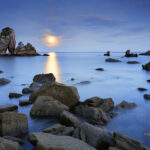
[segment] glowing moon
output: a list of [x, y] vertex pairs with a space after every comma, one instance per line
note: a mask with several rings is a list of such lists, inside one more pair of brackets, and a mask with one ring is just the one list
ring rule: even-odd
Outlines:
[[59, 37], [52, 35], [46, 35], [44, 40], [47, 46], [54, 47], [59, 45]]

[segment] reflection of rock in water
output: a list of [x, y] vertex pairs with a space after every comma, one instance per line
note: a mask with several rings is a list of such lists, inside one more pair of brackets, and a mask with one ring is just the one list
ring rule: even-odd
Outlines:
[[57, 58], [56, 53], [52, 52], [50, 52], [46, 63], [45, 73], [53, 73], [56, 78], [56, 81], [61, 82], [60, 75], [60, 71]]

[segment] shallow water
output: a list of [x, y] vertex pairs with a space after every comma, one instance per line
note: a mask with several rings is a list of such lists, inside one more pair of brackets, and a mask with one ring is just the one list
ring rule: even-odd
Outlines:
[[[143, 95], [146, 93], [150, 93], [150, 84], [146, 80], [150, 79], [150, 72], [142, 70], [141, 65], [146, 63], [150, 60], [150, 56], [140, 56], [136, 58], [129, 58], [121, 57], [125, 54], [121, 53], [112, 53], [111, 58], [117, 58], [123, 61], [119, 63], [111, 63], [105, 62], [106, 57], [103, 56], [103, 53], [51, 53], [51, 55], [47, 57], [46, 56], [26, 57], [0, 57], [0, 70], [4, 70], [4, 73], [0, 74], [0, 78], [3, 77], [7, 78], [11, 80], [10, 84], [4, 86], [0, 86], [0, 104], [7, 104], [11, 103], [19, 105], [19, 99], [28, 99], [29, 95], [25, 95], [18, 99], [9, 99], [8, 94], [11, 92], [17, 92], [21, 93], [22, 89], [29, 86], [32, 81], [34, 75], [40, 73], [44, 73], [53, 72], [57, 79], [57, 81], [67, 84], [76, 86], [78, 89], [81, 101], [83, 101], [87, 98], [94, 96], [98, 96], [103, 98], [112, 97], [115, 103], [115, 105], [119, 103], [123, 100], [134, 102], [138, 105], [135, 109], [125, 111], [121, 111], [119, 115], [110, 121], [107, 126], [108, 129], [122, 133], [131, 137], [137, 139], [146, 145], [150, 147], [150, 136], [143, 135], [146, 133], [150, 133], [150, 118], [149, 120], [150, 101], [144, 100]], [[18, 112], [27, 114], [29, 122], [29, 132], [40, 131], [49, 126], [57, 121], [53, 119], [32, 119], [29, 114], [32, 105], [28, 106], [19, 107]], [[126, 62], [130, 60], [135, 60], [140, 62], [140, 64], [127, 64]], [[136, 89], [139, 87], [143, 87], [149, 89], [145, 92], [140, 92]], [[24, 146], [27, 150], [32, 149], [32, 146], [27, 142]], [[82, 81], [90, 81], [90, 84], [76, 84]], [[95, 69], [99, 67], [104, 68], [104, 71], [96, 71]], [[73, 81], [69, 80], [73, 77], [75, 80]], [[27, 84], [24, 86], [20, 85], [22, 84]]]

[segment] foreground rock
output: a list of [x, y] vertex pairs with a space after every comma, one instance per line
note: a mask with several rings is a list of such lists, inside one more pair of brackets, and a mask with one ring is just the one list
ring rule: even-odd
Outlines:
[[150, 53], [150, 50], [149, 50], [144, 53], [139, 54], [141, 55], [148, 55], [149, 57]]
[[103, 55], [106, 56], [110, 56], [110, 51], [108, 51]]
[[33, 92], [34, 91], [30, 88], [23, 88], [22, 93], [24, 94], [28, 94]]
[[30, 142], [34, 145], [35, 145], [35, 149], [38, 150], [97, 150], [84, 142], [77, 139], [73, 138], [69, 136], [64, 136], [52, 135], [52, 134], [37, 132], [39, 133], [31, 133], [28, 138]]
[[16, 136], [26, 133], [28, 130], [28, 120], [26, 115], [24, 114], [13, 112], [3, 112], [5, 113], [0, 113], [0, 123], [1, 121], [0, 128], [0, 136], [10, 135], [11, 136]]
[[144, 94], [144, 98], [148, 100], [150, 100], [150, 94]]
[[11, 141], [16, 142], [20, 144], [24, 144], [24, 141], [21, 139], [16, 137], [10, 136], [3, 136], [3, 138], [4, 138]]
[[28, 105], [32, 104], [32, 102], [28, 100], [19, 100], [19, 105], [22, 106]]
[[104, 69], [102, 68], [98, 68], [95, 70], [100, 71], [104, 71]]
[[139, 55], [131, 53], [130, 54], [130, 50], [127, 50], [125, 54], [125, 57], [137, 57]]
[[63, 110], [68, 110], [69, 108], [63, 104], [53, 98], [49, 96], [39, 96], [32, 107], [30, 112], [31, 116], [36, 117], [59, 117]]
[[139, 62], [137, 61], [129, 61], [126, 63], [131, 64], [139, 64]]
[[47, 73], [49, 74], [39, 74], [34, 76], [33, 81], [36, 82], [40, 83], [44, 83], [48, 81], [51, 82], [55, 82], [56, 78], [55, 77], [52, 73]]
[[18, 110], [18, 106], [13, 104], [6, 104], [4, 105], [0, 105], [0, 113], [2, 113], [8, 111], [13, 111]]
[[2, 30], [0, 34], [0, 55], [6, 55], [6, 52], [8, 48], [10, 54], [14, 54], [15, 52], [15, 44], [16, 46], [15, 34], [14, 30], [8, 27], [7, 27], [3, 29]]
[[0, 137], [0, 150], [23, 150], [23, 148], [16, 142], [12, 142], [14, 141], [3, 138]]
[[107, 62], [122, 62], [120, 60], [111, 58], [108, 58], [104, 60]]
[[69, 107], [72, 107], [76, 105], [79, 101], [79, 95], [76, 87], [64, 85], [64, 84], [59, 83], [55, 82], [57, 83], [46, 82], [40, 89], [34, 92], [30, 95], [30, 101], [33, 102], [35, 101], [38, 96], [50, 96], [59, 101], [65, 105]]
[[36, 51], [36, 49], [31, 45], [33, 44], [28, 43], [25, 45], [21, 42], [19, 42], [17, 47], [16, 48], [16, 55], [21, 56], [34, 56], [39, 55]]
[[150, 71], [150, 62], [144, 65], [142, 65], [142, 68], [145, 70]]
[[108, 130], [107, 129], [94, 126], [87, 123], [83, 123], [80, 127], [76, 128], [73, 135], [74, 137], [86, 142], [90, 145], [94, 147], [99, 150], [103, 149], [107, 149], [109, 146], [113, 146], [114, 145], [113, 134], [113, 133]]
[[22, 96], [22, 94], [16, 93], [9, 93], [9, 98], [18, 98]]
[[145, 88], [138, 88], [139, 91], [147, 91], [147, 89]]
[[0, 85], [5, 85], [11, 82], [9, 81], [11, 80], [9, 80], [5, 78], [0, 78]]
[[136, 104], [131, 102], [132, 103], [125, 101], [123, 101], [115, 107], [116, 110], [127, 109], [131, 109], [136, 107], [137, 105]]

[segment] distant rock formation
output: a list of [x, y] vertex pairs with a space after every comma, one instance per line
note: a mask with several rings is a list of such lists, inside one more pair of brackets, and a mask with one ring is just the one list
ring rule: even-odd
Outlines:
[[0, 55], [5, 55], [8, 48], [10, 54], [14, 54], [15, 52], [15, 44], [16, 46], [15, 34], [14, 30], [8, 27], [5, 28], [4, 27], [0, 33]]
[[37, 54], [36, 49], [31, 45], [33, 44], [28, 43], [25, 45], [24, 46], [23, 42], [19, 42], [17, 47], [16, 48], [16, 55], [22, 56], [31, 55], [38, 55], [38, 52]]
[[127, 50], [125, 54], [125, 57], [138, 57], [138, 55], [136, 54], [130, 53], [130, 50]]

